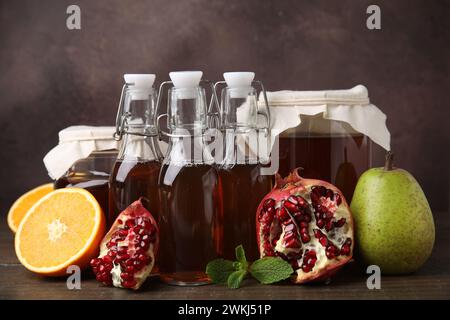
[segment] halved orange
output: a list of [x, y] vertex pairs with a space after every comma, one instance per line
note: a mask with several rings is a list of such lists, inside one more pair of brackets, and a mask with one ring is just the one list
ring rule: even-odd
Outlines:
[[20, 224], [15, 237], [15, 248], [18, 259], [28, 270], [40, 274], [50, 276], [58, 276], [65, 275], [67, 267], [76, 265], [83, 269], [88, 265], [90, 260], [98, 254], [99, 244], [104, 235], [105, 227], [105, 218], [100, 206], [92, 194], [81, 188], [64, 188], [53, 191], [42, 198], [28, 211]]
[[10, 209], [8, 213], [7, 219], [8, 225], [13, 232], [15, 233], [21, 221], [29, 209], [40, 199], [44, 196], [54, 190], [53, 183], [49, 183], [47, 184], [41, 185], [27, 192], [18, 198], [13, 204]]

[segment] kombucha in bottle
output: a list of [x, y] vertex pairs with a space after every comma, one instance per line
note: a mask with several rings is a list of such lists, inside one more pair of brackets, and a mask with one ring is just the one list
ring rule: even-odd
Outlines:
[[125, 83], [117, 116], [117, 123], [116, 138], [121, 140], [121, 146], [109, 180], [109, 209], [108, 224], [112, 224], [119, 213], [140, 197], [147, 198], [148, 209], [157, 220], [159, 215], [158, 182], [158, 177], [161, 166], [162, 155], [158, 143], [157, 131], [155, 125], [156, 93], [152, 86], [155, 79], [155, 74], [124, 74]]
[[161, 115], [167, 117], [167, 125], [170, 133], [162, 133], [169, 137], [169, 144], [159, 177], [159, 188], [161, 204], [160, 229], [160, 254], [159, 265], [161, 279], [167, 283], [177, 285], [198, 285], [210, 283], [205, 271], [207, 263], [221, 254], [222, 248], [222, 202], [219, 178], [214, 165], [214, 160], [205, 143], [206, 117], [207, 112], [205, 90], [200, 85], [202, 72], [198, 71], [190, 72], [170, 72], [171, 82], [161, 83], [160, 96], [164, 85], [172, 83], [173, 87], [169, 89], [167, 114]]
[[273, 175], [265, 175], [261, 174], [262, 163], [258, 148], [260, 133], [257, 124], [258, 113], [264, 113], [267, 118], [267, 126], [263, 129], [268, 129], [268, 110], [259, 112], [257, 101], [257, 91], [252, 85], [255, 74], [251, 72], [226, 72], [224, 76], [226, 87], [221, 90], [220, 119], [220, 128], [223, 135], [223, 160], [218, 165], [223, 193], [223, 226], [224, 258], [235, 261], [235, 247], [241, 244], [244, 246], [248, 260], [254, 261], [259, 258], [256, 236], [256, 210], [263, 197], [271, 190], [273, 182]]

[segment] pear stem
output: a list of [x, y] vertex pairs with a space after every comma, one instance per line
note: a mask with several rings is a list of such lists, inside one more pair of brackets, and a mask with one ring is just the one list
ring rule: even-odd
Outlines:
[[385, 162], [384, 170], [389, 171], [393, 170], [394, 153], [390, 151], [389, 151], [386, 153]]

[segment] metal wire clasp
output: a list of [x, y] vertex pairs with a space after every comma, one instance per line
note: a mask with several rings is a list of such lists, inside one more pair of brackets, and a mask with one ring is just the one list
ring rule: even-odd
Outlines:
[[[214, 124], [215, 118], [219, 119], [219, 112], [214, 110], [217, 109], [218, 111], [218, 106], [219, 104], [213, 82], [209, 80], [200, 80], [200, 84], [208, 84], [212, 93], [210, 102], [208, 107], [207, 114], [207, 128], [212, 128], [211, 124]], [[163, 136], [178, 138], [186, 138], [193, 136], [189, 134], [173, 134], [168, 132], [161, 129], [160, 124], [160, 120], [164, 118], [168, 118], [167, 112], [160, 114], [155, 121], [155, 125], [160, 141]], [[173, 85], [173, 81], [165, 81], [161, 83], [158, 91], [158, 95], [156, 109], [156, 114], [159, 113], [164, 87], [171, 85]], [[166, 128], [169, 129], [168, 125], [166, 120]], [[213, 108], [216, 104], [217, 108]], [[202, 131], [202, 136], [204, 133], [202, 129]]]
[[122, 87], [116, 118], [116, 128], [115, 132], [113, 136], [114, 140], [119, 141], [121, 140], [124, 134], [128, 134], [147, 137], [153, 137], [158, 136], [157, 131], [140, 133], [141, 132], [130, 132], [126, 130], [127, 126], [127, 120], [131, 114], [124, 111], [124, 106], [125, 92], [128, 87], [134, 85], [134, 83], [125, 83]]
[[[252, 80], [252, 87], [255, 84], [259, 86], [263, 96], [263, 98], [265, 102], [265, 112], [261, 112], [259, 109], [259, 105], [257, 103], [257, 109], [258, 107], [257, 113], [258, 115], [262, 115], [265, 119], [266, 121], [265, 126], [259, 127], [256, 129], [265, 131], [266, 136], [269, 133], [271, 121], [270, 109], [269, 106], [266, 91], [262, 82], [258, 80], [254, 80], [253, 82]], [[221, 109], [217, 96], [217, 88], [220, 86], [226, 86], [226, 81], [219, 81], [214, 84], [214, 91], [216, 98], [219, 114], [218, 119], [221, 120]]]

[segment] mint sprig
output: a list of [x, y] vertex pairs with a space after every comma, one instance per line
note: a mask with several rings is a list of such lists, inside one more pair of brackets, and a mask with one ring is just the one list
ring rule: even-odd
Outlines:
[[235, 271], [235, 267], [233, 262], [229, 260], [221, 259], [217, 259], [208, 263], [207, 267], [206, 268], [206, 272], [212, 281], [213, 283], [217, 283], [222, 284], [227, 283], [227, 281], [230, 275]]
[[272, 257], [266, 257], [256, 261], [251, 265], [250, 270], [251, 275], [260, 282], [264, 284], [268, 284], [277, 282], [285, 279], [289, 277], [294, 271], [291, 266], [288, 262], [280, 258]]
[[249, 273], [262, 284], [269, 284], [281, 281], [288, 278], [294, 271], [289, 263], [278, 257], [266, 257], [257, 260], [251, 264], [247, 261], [244, 249], [242, 245], [238, 245], [235, 250], [237, 262], [223, 259], [216, 259], [208, 263], [206, 270], [207, 275], [208, 275], [213, 283], [223, 284], [227, 284], [229, 288], [235, 289], [239, 288], [242, 282]]

